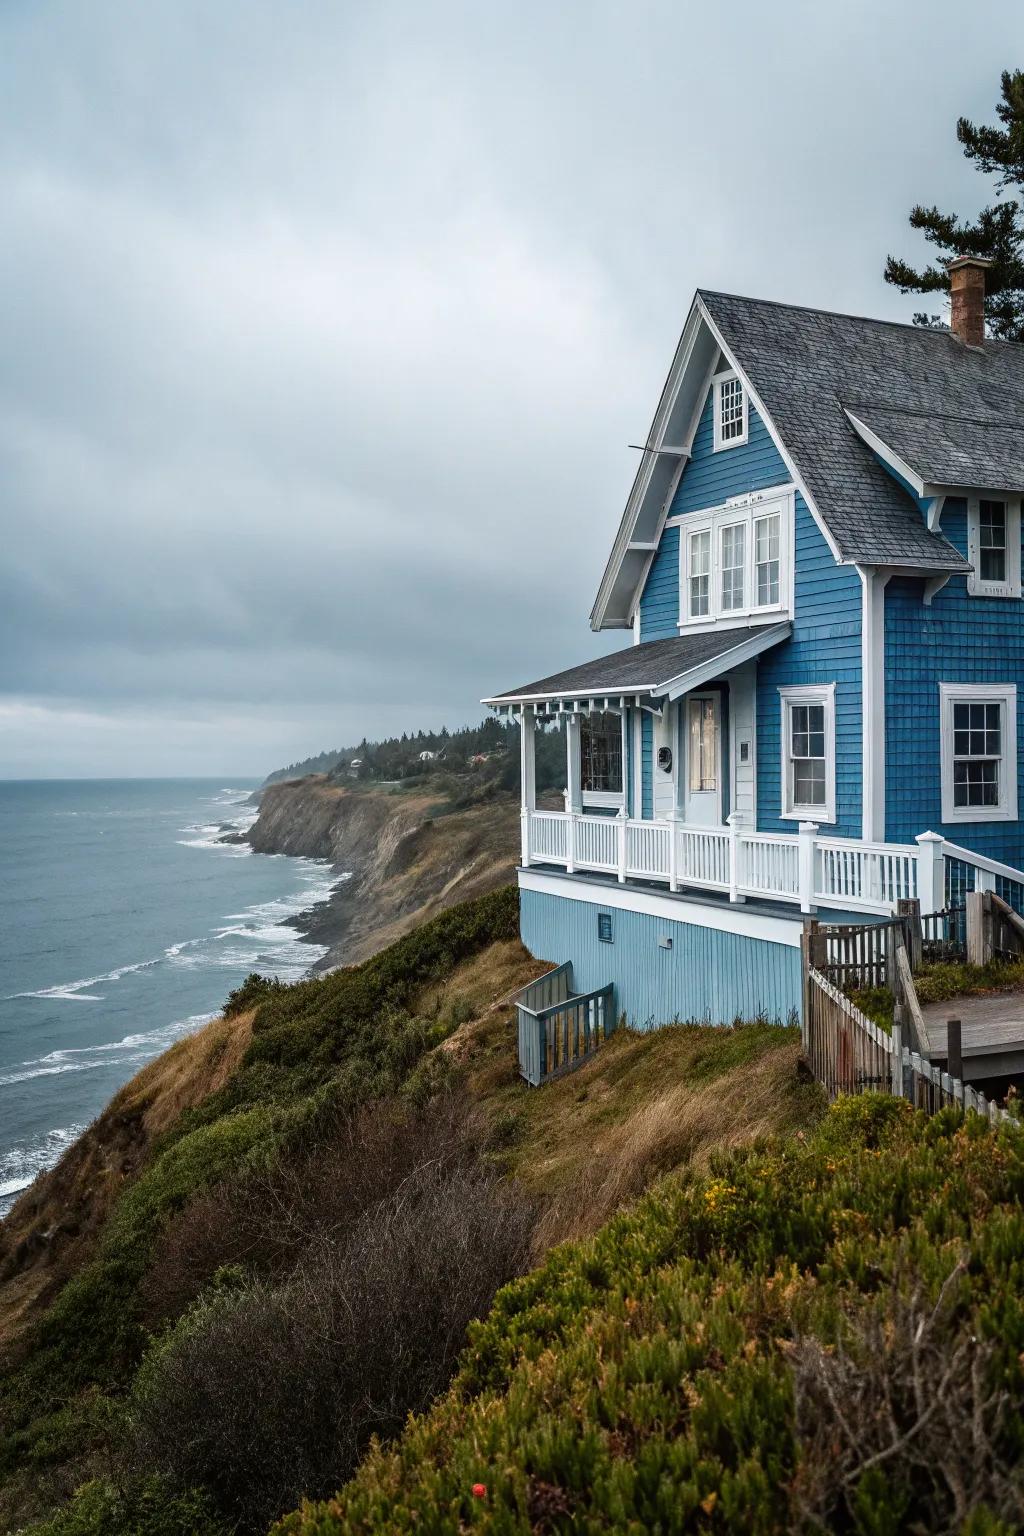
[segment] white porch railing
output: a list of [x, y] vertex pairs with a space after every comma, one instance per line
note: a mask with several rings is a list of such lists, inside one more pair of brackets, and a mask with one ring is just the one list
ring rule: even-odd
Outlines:
[[746, 828], [736, 816], [724, 827], [699, 827], [680, 822], [523, 809], [523, 862], [563, 865], [568, 871], [589, 870], [616, 875], [618, 879], [665, 883], [673, 892], [684, 886], [727, 893], [735, 901], [751, 896], [793, 903], [806, 913], [821, 905], [875, 913], [890, 913], [899, 899], [918, 897], [926, 914], [944, 906], [944, 843], [935, 834], [924, 834], [912, 845], [879, 844], [819, 835], [818, 826], [804, 822], [797, 834], [761, 833]]

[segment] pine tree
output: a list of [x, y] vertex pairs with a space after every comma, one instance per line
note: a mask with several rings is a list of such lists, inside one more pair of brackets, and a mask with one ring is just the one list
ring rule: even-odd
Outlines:
[[[993, 264], [986, 275], [985, 313], [989, 329], [996, 338], [1024, 341], [1024, 209], [1016, 199], [997, 202], [983, 209], [974, 223], [941, 212], [937, 207], [914, 206], [908, 221], [942, 252], [943, 258], [971, 255], [989, 258]], [[996, 176], [997, 198], [1008, 188], [1024, 190], [1024, 71], [1004, 71], [1001, 80], [1002, 98], [995, 110], [1001, 126], [978, 126], [962, 116], [957, 123], [957, 137], [965, 155], [983, 174]], [[930, 293], [947, 290], [948, 276], [943, 264], [930, 264], [919, 270], [891, 254], [886, 261], [884, 279], [906, 293]], [[917, 313], [915, 324], [936, 325], [940, 317]]]

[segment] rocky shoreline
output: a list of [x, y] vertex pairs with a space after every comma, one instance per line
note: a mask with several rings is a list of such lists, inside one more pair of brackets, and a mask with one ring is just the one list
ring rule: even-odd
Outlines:
[[320, 774], [305, 779], [271, 784], [260, 792], [258, 818], [246, 832], [228, 834], [224, 840], [248, 843], [257, 852], [328, 860], [337, 872], [338, 883], [329, 898], [288, 920], [304, 940], [328, 950], [312, 969], [321, 972], [363, 960], [442, 908], [502, 885], [513, 879], [519, 831], [518, 806], [506, 799], [458, 811], [423, 791], [333, 786]]

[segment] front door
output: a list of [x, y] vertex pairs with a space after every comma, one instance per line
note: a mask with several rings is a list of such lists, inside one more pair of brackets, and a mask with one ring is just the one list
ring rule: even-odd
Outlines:
[[690, 694], [684, 699], [685, 794], [684, 817], [687, 824], [702, 826], [722, 825], [722, 748], [720, 722], [721, 704], [718, 692], [705, 694]]

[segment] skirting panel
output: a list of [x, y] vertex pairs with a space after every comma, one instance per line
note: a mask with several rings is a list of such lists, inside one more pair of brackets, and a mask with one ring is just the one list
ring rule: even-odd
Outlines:
[[[777, 941], [646, 911], [631, 910], [613, 901], [585, 900], [535, 888], [541, 882], [528, 870], [520, 876], [521, 931], [524, 944], [534, 956], [556, 963], [572, 960], [575, 991], [586, 992], [613, 982], [616, 988], [615, 1010], [633, 1027], [646, 1029], [677, 1021], [726, 1024], [763, 1018], [782, 1023], [795, 1021], [800, 1011], [800, 922], [785, 925], [796, 936], [796, 943]], [[715, 909], [700, 908], [702, 919]]]

